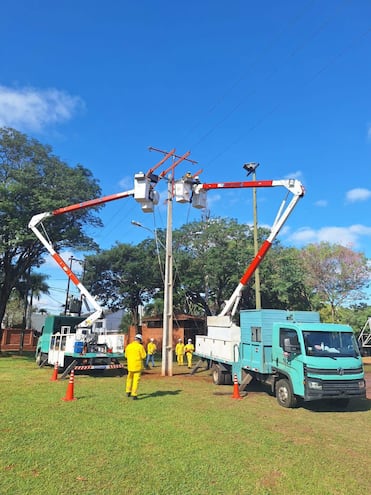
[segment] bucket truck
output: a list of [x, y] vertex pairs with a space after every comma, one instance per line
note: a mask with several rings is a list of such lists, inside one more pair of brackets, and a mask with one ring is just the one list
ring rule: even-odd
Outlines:
[[92, 207], [123, 198], [132, 197], [140, 204], [143, 212], [152, 212], [155, 204], [159, 202], [159, 193], [154, 189], [157, 183], [174, 165], [157, 175], [153, 172], [169, 158], [174, 155], [175, 150], [171, 150], [162, 160], [146, 173], [141, 172], [134, 175], [134, 189], [63, 207], [50, 211], [34, 215], [29, 222], [29, 227], [81, 294], [81, 298], [93, 308], [94, 312], [85, 317], [79, 315], [79, 311], [74, 315], [52, 315], [47, 317], [36, 347], [36, 361], [38, 365], [56, 365], [64, 371], [64, 377], [71, 369], [84, 370], [119, 368], [124, 366], [118, 361], [124, 357], [124, 348], [123, 335], [110, 333], [106, 331], [103, 309], [95, 297], [93, 297], [63, 259], [56, 251], [48, 237], [42, 222], [51, 217], [80, 210], [84, 208]]
[[272, 393], [276, 395], [277, 401], [283, 407], [294, 407], [299, 399], [306, 401], [325, 399], [336, 401], [338, 405], [344, 406], [353, 398], [366, 398], [366, 390], [362, 360], [352, 328], [347, 325], [320, 323], [319, 313], [308, 311], [290, 311], [267, 309], [240, 311], [240, 324], [236, 325], [233, 318], [236, 314], [243, 290], [262, 261], [285, 222], [298, 202], [304, 195], [304, 190], [299, 180], [278, 180], [201, 184], [186, 179], [177, 184], [178, 201], [191, 201], [196, 208], [206, 207], [206, 191], [213, 189], [283, 187], [294, 196], [286, 207], [284, 201], [281, 205], [268, 237], [264, 242], [241, 278], [235, 290], [219, 315], [207, 317], [207, 336], [197, 334], [195, 344], [195, 355], [200, 358], [192, 373], [205, 362], [212, 371], [212, 378], [215, 385], [232, 384], [236, 378], [241, 392], [253, 379], [269, 386]]

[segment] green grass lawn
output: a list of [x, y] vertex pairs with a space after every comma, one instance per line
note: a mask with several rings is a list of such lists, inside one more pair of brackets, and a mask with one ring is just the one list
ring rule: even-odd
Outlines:
[[256, 388], [241, 400], [232, 399], [233, 386], [214, 387], [207, 370], [190, 376], [186, 367], [181, 368], [174, 364], [174, 377], [160, 377], [160, 366], [143, 374], [139, 390], [139, 400], [133, 401], [124, 395], [125, 376], [75, 375], [74, 401], [65, 402], [61, 400], [66, 394], [68, 380], [50, 381], [53, 369], [36, 367], [31, 356], [0, 357], [1, 454], [0, 467], [0, 495], [127, 495], [315, 495], [366, 495], [370, 490], [370, 454], [369, 431], [371, 423], [371, 401], [355, 401], [345, 412], [326, 405], [310, 405], [293, 409], [279, 408], [275, 398]]

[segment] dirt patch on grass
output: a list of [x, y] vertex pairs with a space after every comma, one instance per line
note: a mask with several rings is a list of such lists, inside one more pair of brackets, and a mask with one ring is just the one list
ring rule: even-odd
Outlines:
[[371, 399], [371, 372], [367, 372], [365, 373], [366, 385], [366, 395], [368, 399]]

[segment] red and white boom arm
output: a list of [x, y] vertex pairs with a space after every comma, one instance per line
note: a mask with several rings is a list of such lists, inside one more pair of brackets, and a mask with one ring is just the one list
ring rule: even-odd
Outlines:
[[55, 250], [52, 244], [40, 231], [37, 227], [44, 219], [66, 213], [86, 208], [95, 206], [115, 200], [134, 195], [134, 189], [128, 191], [115, 194], [96, 199], [86, 201], [57, 209], [52, 211], [34, 215], [31, 219], [28, 225], [56, 262], [66, 274], [69, 279], [73, 282], [80, 292], [94, 308], [95, 312], [89, 316], [77, 326], [82, 328], [91, 326], [95, 321], [103, 316], [103, 309], [94, 297], [88, 291], [59, 254]]
[[[77, 326], [82, 328], [91, 326], [95, 321], [103, 316], [103, 309], [93, 296], [91, 295], [71, 269], [63, 259], [55, 250], [51, 242], [40, 231], [37, 226], [46, 218], [79, 210], [86, 208], [95, 206], [126, 197], [133, 196], [135, 200], [141, 204], [143, 213], [153, 212], [153, 206], [159, 202], [159, 194], [154, 189], [156, 183], [166, 175], [169, 170], [173, 171], [176, 166], [184, 160], [189, 160], [187, 158], [190, 152], [185, 153], [182, 157], [175, 156], [175, 148], [168, 152], [164, 152], [164, 157], [153, 167], [145, 174], [141, 172], [134, 175], [134, 189], [118, 193], [56, 209], [52, 211], [41, 213], [33, 216], [28, 225], [56, 262], [62, 269], [84, 297], [91, 303], [95, 310], [93, 314], [89, 316]], [[179, 159], [169, 167], [156, 176], [153, 172], [166, 162], [171, 156]]]
[[299, 200], [304, 196], [304, 189], [300, 181], [292, 179], [288, 180], [274, 180], [256, 181], [234, 182], [201, 184], [194, 186], [194, 194], [198, 195], [201, 190], [240, 188], [255, 188], [274, 187], [279, 186], [284, 187], [294, 195], [285, 209], [286, 198], [281, 204], [268, 237], [263, 243], [251, 263], [247, 268], [235, 290], [223, 309], [219, 316], [234, 315], [236, 311], [241, 298], [242, 292], [270, 248], [274, 240]]

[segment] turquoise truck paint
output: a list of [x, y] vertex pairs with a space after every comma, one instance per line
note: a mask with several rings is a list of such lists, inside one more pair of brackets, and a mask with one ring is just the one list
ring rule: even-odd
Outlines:
[[[230, 383], [235, 373], [240, 384], [248, 384], [252, 378], [270, 385], [273, 392], [278, 392], [277, 402], [286, 407], [292, 407], [298, 397], [306, 401], [329, 399], [348, 401], [353, 398], [366, 398], [366, 392], [362, 360], [352, 328], [347, 325], [321, 323], [318, 312], [273, 310], [241, 310], [240, 315], [240, 328], [236, 327], [231, 338], [223, 336], [223, 331], [228, 334], [229, 328], [219, 328], [220, 335], [216, 336], [214, 327], [212, 337], [196, 336], [195, 356], [208, 360], [211, 367], [218, 370], [214, 382], [218, 384]], [[287, 404], [283, 398], [287, 393], [289, 397]], [[224, 374], [224, 379], [219, 378]]]

